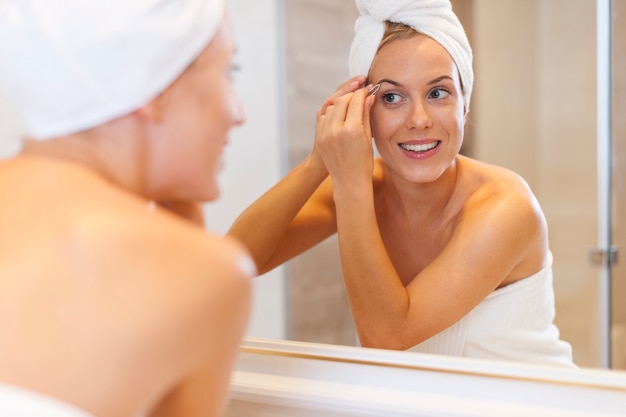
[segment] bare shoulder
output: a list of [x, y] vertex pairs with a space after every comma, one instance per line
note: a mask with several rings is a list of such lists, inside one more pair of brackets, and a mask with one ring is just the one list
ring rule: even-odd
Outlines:
[[488, 203], [494, 209], [502, 205], [506, 206], [515, 205], [521, 210], [529, 209], [533, 212], [541, 213], [538, 201], [526, 180], [520, 175], [509, 169], [475, 160], [467, 157], [459, 156], [457, 160], [463, 183], [467, 189], [468, 203], [475, 204]]
[[[103, 190], [93, 195], [91, 200], [76, 217], [73, 230], [73, 237], [80, 246], [91, 247], [103, 264], [116, 263], [129, 270], [128, 274], [140, 285], [145, 279], [153, 283], [162, 279], [165, 287], [169, 280], [177, 285], [186, 285], [192, 288], [210, 285], [228, 286], [247, 285], [248, 281], [256, 272], [246, 249], [233, 238], [216, 235], [178, 217], [161, 208], [151, 209], [145, 202], [128, 195], [118, 195], [117, 190]], [[125, 274], [122, 269], [118, 274]]]
[[[88, 389], [110, 392], [114, 386], [120, 398], [150, 398], [199, 365], [208, 361], [217, 369], [225, 368], [247, 323], [254, 266], [243, 246], [233, 239], [214, 235], [161, 209], [151, 211], [147, 203], [87, 171], [45, 162], [18, 161], [0, 165], [0, 227], [4, 232], [0, 248], [0, 314], [16, 318], [15, 326], [20, 329], [22, 339], [6, 336], [14, 333], [11, 327], [0, 326], [0, 338], [11, 342], [0, 347], [1, 378], [69, 400], [81, 397], [85, 374], [100, 376]], [[15, 365], [21, 362], [13, 359], [17, 351], [39, 365], [33, 372]], [[58, 374], [59, 357], [71, 358]], [[48, 385], [42, 374], [54, 375], [54, 385]], [[29, 340], [28, 351], [24, 351], [24, 339]]]
[[[161, 209], [151, 210], [145, 201], [112, 185], [104, 179], [77, 167], [40, 161], [24, 160], [0, 167], [0, 186], [5, 192], [0, 194], [0, 224], [10, 245], [6, 248], [7, 260], [1, 264], [6, 276], [16, 275], [12, 270], [21, 270], [21, 276], [28, 270], [42, 269], [47, 271], [46, 281], [56, 280], [76, 284], [76, 291], [92, 291], [105, 302], [104, 295], [118, 291], [141, 293], [146, 304], [152, 295], [156, 304], [169, 291], [171, 296], [187, 291], [193, 296], [210, 296], [210, 290], [234, 288], [246, 292], [255, 270], [247, 252], [235, 239], [214, 235]], [[88, 277], [90, 286], [79, 285]]]
[[472, 238], [486, 243], [488, 250], [498, 254], [503, 259], [509, 259], [511, 271], [504, 283], [527, 276], [537, 271], [547, 262], [548, 242], [548, 231], [546, 219], [538, 201], [528, 184], [521, 176], [508, 169], [459, 156], [459, 168], [463, 175], [461, 179], [464, 196], [462, 204], [461, 229], [468, 231]]

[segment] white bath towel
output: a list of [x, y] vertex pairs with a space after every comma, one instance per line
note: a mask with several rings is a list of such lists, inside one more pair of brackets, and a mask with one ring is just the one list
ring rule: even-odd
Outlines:
[[533, 275], [496, 290], [459, 321], [445, 330], [410, 349], [409, 351], [512, 361], [516, 361], [565, 367], [576, 368], [572, 360], [572, 346], [559, 338], [559, 329], [554, 324], [555, 313], [552, 268], [552, 254], [548, 253], [549, 261], [545, 267]]
[[93, 416], [73, 406], [52, 398], [24, 389], [4, 384], [0, 384], [0, 416], [5, 417], [93, 417]]
[[355, 36], [351, 46], [349, 62], [349, 71], [351, 76], [368, 74], [374, 57], [384, 33], [385, 21], [405, 24], [437, 41], [448, 51], [458, 67], [464, 90], [466, 112], [468, 112], [474, 77], [472, 66], [472, 51], [465, 32], [457, 16], [453, 11], [449, 0], [356, 0], [357, 7], [361, 15], [355, 25]]
[[87, 129], [131, 112], [154, 98], [181, 74], [210, 41], [223, 18], [224, 0], [0, 0], [0, 86], [17, 104], [32, 136], [37, 139], [45, 139]]

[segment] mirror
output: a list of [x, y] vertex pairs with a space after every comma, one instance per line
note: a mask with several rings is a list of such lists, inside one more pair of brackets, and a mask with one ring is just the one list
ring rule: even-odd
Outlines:
[[[596, 0], [452, 0], [453, 7], [466, 28], [474, 51], [476, 80], [463, 152], [473, 157], [510, 168], [526, 178], [540, 202], [548, 220], [553, 255], [557, 319], [562, 337], [573, 345], [575, 363], [585, 367], [604, 366], [599, 313], [609, 307], [600, 303], [600, 268], [589, 263], [589, 251], [597, 246], [599, 218], [608, 216], [613, 228], [613, 244], [623, 248], [626, 234], [626, 119], [616, 116], [626, 114], [626, 73], [616, 70], [626, 68], [626, 2], [613, 2], [613, 161], [613, 180], [611, 213], [600, 213], [596, 197], [611, 184], [597, 182], [596, 119]], [[332, 91], [347, 78], [347, 58], [357, 12], [353, 1], [285, 0], [259, 3], [252, 0], [231, 0], [229, 4], [240, 45], [241, 73], [235, 76], [248, 116], [246, 125], [232, 133], [222, 180], [222, 199], [207, 207], [210, 229], [224, 232], [240, 211], [309, 153], [315, 128], [314, 112]], [[343, 287], [336, 238], [330, 238], [319, 246], [255, 281], [255, 300], [249, 332], [252, 336], [354, 346], [356, 337]], [[610, 268], [612, 293], [612, 368], [626, 369], [626, 271], [623, 261]], [[11, 104], [0, 93], [0, 155], [13, 154], [22, 127]]]
[[[603, 366], [600, 315], [600, 268], [590, 263], [589, 251], [597, 246], [599, 218], [609, 214], [599, 212], [597, 198], [601, 188], [609, 185], [597, 183], [596, 118], [596, 0], [526, 1], [455, 0], [452, 5], [466, 29], [474, 50], [476, 80], [468, 129], [463, 152], [477, 159], [507, 167], [523, 175], [534, 191], [547, 217], [554, 262], [557, 323], [563, 338], [573, 345], [575, 362], [581, 366]], [[285, 10], [287, 89], [287, 139], [288, 168], [295, 166], [309, 152], [314, 134], [314, 114], [319, 105], [347, 76], [347, 58], [357, 12], [352, 0], [337, 2], [308, 0], [284, 1]], [[289, 314], [287, 337], [293, 340], [354, 345], [355, 334], [343, 288], [336, 239], [332, 238], [287, 265], [287, 310]], [[626, 304], [615, 301], [613, 307], [613, 368], [626, 368]], [[626, 278], [618, 266], [613, 269], [613, 295], [620, 291], [623, 299]], [[624, 74], [616, 72], [615, 104], [624, 107]], [[624, 163], [626, 153], [613, 153], [617, 169]], [[624, 119], [613, 118], [617, 128], [624, 135]], [[626, 198], [622, 191], [613, 199], [617, 205]], [[624, 2], [615, 2], [613, 7], [625, 9]], [[614, 24], [615, 30], [624, 31], [624, 25]], [[614, 35], [617, 44], [626, 37]], [[626, 55], [615, 53], [617, 60]]]

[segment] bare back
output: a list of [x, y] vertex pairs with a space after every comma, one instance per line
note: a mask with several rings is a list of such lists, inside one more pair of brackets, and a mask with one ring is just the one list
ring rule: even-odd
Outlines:
[[210, 415], [218, 415], [223, 406], [235, 350], [247, 322], [250, 291], [249, 276], [253, 273], [246, 252], [233, 240], [214, 237], [162, 210], [150, 211], [145, 202], [121, 191], [94, 174], [75, 165], [37, 158], [17, 158], [0, 165], [0, 225], [3, 237], [0, 243], [0, 315], [4, 318], [0, 326], [0, 381], [28, 388], [66, 401], [102, 417], [135, 415], [153, 408], [157, 401], [200, 368], [210, 368], [212, 380], [205, 395], [215, 403]]

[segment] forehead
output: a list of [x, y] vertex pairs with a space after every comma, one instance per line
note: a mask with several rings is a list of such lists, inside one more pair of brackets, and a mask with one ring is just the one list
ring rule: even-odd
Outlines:
[[434, 76], [438, 77], [446, 75], [458, 81], [458, 71], [454, 61], [446, 49], [432, 38], [421, 34], [408, 38], [395, 40], [387, 44], [380, 49], [374, 59], [370, 71], [370, 77], [373, 82], [378, 78], [392, 75], [403, 78], [407, 76], [413, 77], [417, 74], [422, 74], [427, 77]]
[[194, 64], [200, 64], [209, 65], [219, 63], [229, 58], [235, 50], [235, 42], [233, 30], [229, 17], [226, 14], [213, 38], [197, 58]]

